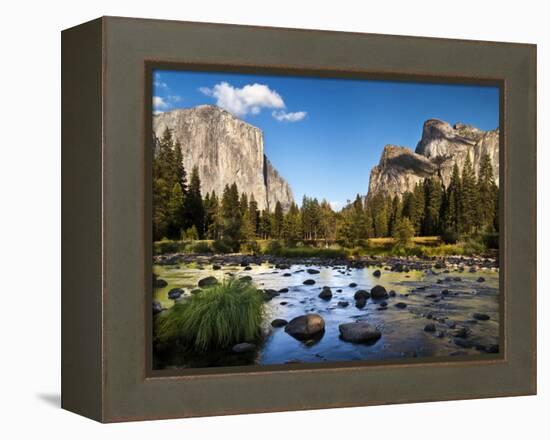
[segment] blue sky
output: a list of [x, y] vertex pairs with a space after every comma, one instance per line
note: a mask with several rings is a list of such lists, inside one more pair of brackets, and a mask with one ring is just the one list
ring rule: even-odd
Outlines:
[[496, 87], [321, 78], [155, 70], [153, 74], [153, 110], [159, 112], [205, 104], [217, 104], [249, 123], [263, 129], [266, 155], [291, 186], [296, 200], [300, 202], [304, 194], [328, 200], [338, 209], [358, 193], [367, 194], [370, 169], [379, 162], [383, 147], [387, 144], [403, 145], [414, 150], [421, 135], [423, 121], [430, 118], [437, 118], [453, 124], [459, 122], [473, 125], [483, 130], [493, 130], [499, 126], [499, 93]]

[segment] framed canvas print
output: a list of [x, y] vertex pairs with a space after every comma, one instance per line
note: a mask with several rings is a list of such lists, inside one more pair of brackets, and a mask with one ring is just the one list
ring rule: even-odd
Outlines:
[[62, 407], [103, 422], [521, 395], [536, 393], [536, 46], [529, 45], [105, 17], [64, 31], [62, 35], [62, 219]]

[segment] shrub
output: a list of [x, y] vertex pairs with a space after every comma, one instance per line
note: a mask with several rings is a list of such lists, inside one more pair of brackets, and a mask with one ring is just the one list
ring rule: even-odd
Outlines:
[[198, 241], [192, 244], [192, 250], [194, 253], [203, 254], [209, 253], [213, 252], [208, 242], [204, 241]]
[[184, 239], [191, 240], [198, 240], [199, 238], [198, 230], [197, 229], [195, 225], [193, 225], [193, 226], [187, 229], [184, 233], [182, 238]]
[[497, 233], [487, 233], [483, 235], [483, 242], [485, 246], [489, 249], [499, 249], [499, 234]]
[[183, 252], [185, 248], [186, 243], [181, 241], [177, 241], [165, 239], [163, 239], [160, 241], [154, 242], [153, 249], [154, 254], [157, 255], [166, 254], [170, 253]]
[[218, 253], [222, 253], [223, 254], [232, 252], [232, 249], [230, 245], [223, 240], [219, 239], [218, 239], [213, 242], [212, 246], [214, 251]]
[[243, 253], [247, 253], [255, 255], [259, 253], [260, 253], [260, 247], [257, 241], [253, 240], [252, 240], [242, 243], [241, 246], [240, 251]]
[[264, 303], [262, 295], [252, 283], [239, 280], [228, 280], [191, 296], [187, 301], [175, 304], [170, 310], [163, 315], [159, 315], [155, 323], [156, 336], [162, 341], [178, 340], [198, 351], [206, 351], [213, 348], [224, 348], [240, 342], [253, 340], [259, 336], [263, 317]]
[[283, 248], [283, 244], [278, 240], [271, 240], [267, 245], [265, 252], [267, 255], [278, 256], [281, 251]]
[[445, 230], [441, 236], [441, 240], [446, 244], [456, 244], [459, 240], [459, 235], [456, 231], [450, 230]]
[[405, 217], [397, 222], [395, 228], [394, 237], [398, 246], [404, 246], [402, 247], [410, 246], [414, 237], [415, 232], [414, 227], [409, 219], [410, 218]]

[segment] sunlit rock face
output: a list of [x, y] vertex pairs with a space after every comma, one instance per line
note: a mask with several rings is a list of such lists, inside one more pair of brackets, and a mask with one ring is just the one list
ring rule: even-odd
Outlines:
[[245, 122], [219, 107], [211, 105], [203, 105], [191, 108], [174, 110], [153, 116], [153, 131], [156, 138], [161, 138], [166, 128], [171, 129], [173, 138], [181, 144], [184, 168], [190, 173], [193, 167], [197, 165], [201, 180], [203, 196], [214, 191], [221, 197], [225, 186], [236, 183], [240, 193], [254, 196], [260, 210], [265, 209], [273, 210], [278, 200], [286, 211], [293, 201], [292, 192], [288, 184], [271, 165], [264, 153], [263, 133], [260, 129]]
[[414, 152], [410, 148], [388, 145], [384, 149], [379, 164], [371, 170], [369, 185], [369, 196], [382, 192], [391, 196], [400, 195], [414, 188], [415, 184], [427, 177], [435, 177], [440, 179], [445, 186], [449, 184], [455, 162], [461, 171], [468, 153], [477, 176], [483, 154], [488, 154], [492, 164], [496, 184], [499, 185], [499, 130], [484, 131], [472, 126], [458, 123], [453, 126], [446, 122], [435, 119], [429, 119], [423, 125], [422, 136]]

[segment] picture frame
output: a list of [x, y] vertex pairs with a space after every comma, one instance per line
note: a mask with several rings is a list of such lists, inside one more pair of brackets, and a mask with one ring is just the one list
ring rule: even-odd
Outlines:
[[[108, 422], [234, 414], [536, 394], [536, 45], [520, 44], [184, 22], [113, 17], [103, 17], [62, 32], [62, 407], [98, 421]], [[152, 270], [151, 205], [151, 69], [176, 66], [187, 69], [334, 77], [497, 85], [500, 89], [500, 169], [501, 193], [500, 277], [501, 351], [498, 355], [452, 359], [333, 363], [271, 366], [154, 372], [151, 367], [151, 289]]]

